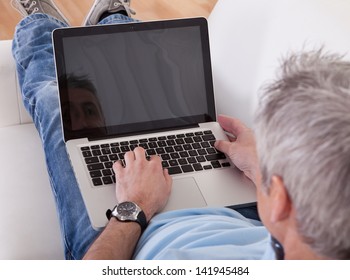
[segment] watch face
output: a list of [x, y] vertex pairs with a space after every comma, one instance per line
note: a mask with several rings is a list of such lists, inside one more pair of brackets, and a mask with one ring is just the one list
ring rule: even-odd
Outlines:
[[117, 210], [118, 214], [122, 216], [130, 216], [134, 214], [137, 210], [136, 205], [134, 203], [130, 202], [124, 202], [120, 204], [119, 203]]

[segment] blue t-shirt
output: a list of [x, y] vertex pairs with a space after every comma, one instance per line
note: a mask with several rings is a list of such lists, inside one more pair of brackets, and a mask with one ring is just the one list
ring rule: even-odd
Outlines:
[[247, 259], [251, 260], [258, 259], [274, 259], [275, 255], [270, 243], [270, 235], [266, 228], [259, 221], [246, 218], [237, 212], [227, 208], [202, 208], [198, 209], [188, 209], [166, 212], [158, 215], [154, 217], [140, 239], [136, 248], [134, 256], [135, 259], [178, 259], [182, 260], [189, 259], [237, 259], [242, 260]]

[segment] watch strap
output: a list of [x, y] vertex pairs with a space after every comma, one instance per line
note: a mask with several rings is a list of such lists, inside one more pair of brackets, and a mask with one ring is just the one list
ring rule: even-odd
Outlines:
[[[120, 222], [135, 222], [139, 224], [141, 228], [141, 233], [143, 233], [145, 229], [146, 229], [148, 224], [147, 221], [146, 217], [143, 211], [141, 210], [138, 215], [136, 220], [134, 221], [130, 220], [122, 221]], [[106, 212], [106, 216], [109, 221], [112, 218], [110, 217], [115, 217], [112, 214], [113, 211], [110, 209], [109, 208]], [[120, 221], [116, 216], [115, 218], [119, 221]]]

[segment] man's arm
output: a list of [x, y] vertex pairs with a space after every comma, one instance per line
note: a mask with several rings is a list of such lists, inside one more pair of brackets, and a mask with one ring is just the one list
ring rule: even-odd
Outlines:
[[219, 123], [223, 129], [234, 137], [229, 137], [229, 141], [218, 140], [215, 144], [215, 147], [229, 156], [233, 163], [250, 179], [251, 179], [256, 186], [260, 184], [261, 176], [256, 148], [255, 136], [252, 130], [245, 126], [242, 122], [237, 119], [221, 115], [217, 118]]
[[[132, 152], [125, 153], [125, 169], [120, 162], [116, 162], [113, 167], [116, 175], [116, 196], [119, 203], [126, 201], [131, 201], [139, 205], [144, 212], [148, 221], [158, 212], [163, 209], [170, 195], [172, 180], [166, 169], [162, 170], [161, 160], [158, 156], [154, 156], [149, 160], [146, 159], [144, 149], [138, 147]], [[112, 217], [105, 229], [92, 245], [84, 257], [84, 259], [131, 259], [134, 250], [141, 233], [140, 225], [134, 222], [121, 222]]]

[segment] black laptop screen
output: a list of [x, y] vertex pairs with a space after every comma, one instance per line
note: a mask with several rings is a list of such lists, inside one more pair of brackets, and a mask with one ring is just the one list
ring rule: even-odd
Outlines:
[[174, 128], [192, 126], [199, 123], [215, 120], [215, 114], [207, 28], [205, 19], [182, 20], [100, 26], [82, 28], [60, 29], [54, 32], [55, 53], [63, 121], [65, 140], [83, 137], [98, 138]]

